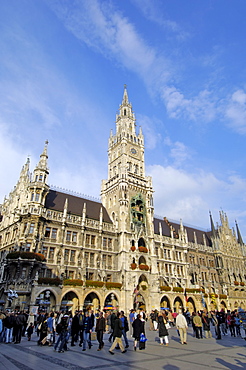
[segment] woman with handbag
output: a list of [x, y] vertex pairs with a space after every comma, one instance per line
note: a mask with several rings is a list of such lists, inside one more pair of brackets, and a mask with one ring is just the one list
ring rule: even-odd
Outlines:
[[160, 312], [158, 316], [158, 325], [159, 331], [160, 345], [162, 345], [164, 344], [163, 341], [165, 341], [165, 344], [167, 347], [169, 344], [168, 335], [168, 331], [166, 325], [167, 327], [168, 321], [165, 313]]
[[144, 323], [145, 322], [141, 320], [140, 315], [141, 314], [138, 314], [136, 319], [134, 320], [132, 324], [133, 330], [134, 345], [134, 349], [136, 352], [137, 344], [140, 340], [140, 337], [142, 333], [145, 334]]

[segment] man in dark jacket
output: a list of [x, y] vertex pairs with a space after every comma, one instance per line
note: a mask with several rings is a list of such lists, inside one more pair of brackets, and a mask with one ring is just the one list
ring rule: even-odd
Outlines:
[[77, 342], [78, 338], [79, 330], [79, 319], [78, 312], [75, 312], [75, 315], [73, 317], [71, 327], [71, 346], [75, 346], [75, 343], [73, 342]]
[[79, 334], [78, 334], [80, 339], [79, 346], [82, 347], [83, 339], [83, 325], [84, 315], [82, 310], [80, 310], [78, 316], [78, 322], [79, 330]]
[[105, 332], [106, 324], [105, 318], [103, 316], [103, 312], [100, 312], [99, 315], [99, 317], [96, 322], [96, 326], [97, 340], [99, 344], [99, 348], [96, 350], [99, 351], [103, 348], [104, 344], [103, 339], [103, 333]]
[[15, 321], [16, 331], [16, 341], [13, 343], [17, 344], [21, 342], [22, 332], [23, 327], [26, 323], [26, 317], [22, 311], [20, 314], [18, 314]]
[[115, 322], [115, 321], [117, 317], [115, 312], [113, 312], [110, 317], [110, 320], [111, 332], [110, 336], [108, 340], [110, 341], [108, 342], [111, 342], [113, 335], [114, 328]]
[[12, 335], [14, 322], [15, 321], [13, 313], [8, 313], [3, 321], [3, 324], [5, 328], [5, 343], [11, 343], [12, 339]]
[[54, 347], [54, 349], [55, 351], [58, 347], [59, 344], [59, 348], [58, 352], [60, 353], [65, 351], [63, 350], [67, 350], [67, 342], [68, 324], [69, 317], [68, 315], [64, 315], [61, 319], [60, 323], [57, 325], [56, 330], [59, 335], [59, 337]]
[[120, 314], [118, 311], [117, 315], [117, 319], [116, 317], [114, 324], [113, 337], [115, 338], [113, 343], [111, 347], [110, 348], [109, 353], [113, 355], [114, 355], [113, 349], [115, 348], [117, 344], [118, 344], [120, 348], [122, 353], [125, 353], [126, 351], [123, 345], [121, 337], [122, 337], [122, 328], [123, 330], [122, 323], [120, 318]]

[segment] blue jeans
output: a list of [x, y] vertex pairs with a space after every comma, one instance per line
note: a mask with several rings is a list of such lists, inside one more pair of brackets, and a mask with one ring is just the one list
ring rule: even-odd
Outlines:
[[127, 347], [129, 345], [125, 330], [126, 329], [122, 329], [122, 334], [124, 338], [125, 344]]
[[67, 332], [62, 331], [60, 337], [61, 337], [60, 340], [61, 343], [59, 347], [59, 351], [64, 350], [66, 344], [67, 338]]
[[12, 341], [12, 336], [13, 328], [5, 328], [5, 342], [7, 343], [11, 343]]
[[86, 349], [86, 342], [88, 342], [89, 349], [91, 346], [90, 334], [89, 336], [90, 333], [87, 333], [84, 329], [83, 336], [83, 349]]

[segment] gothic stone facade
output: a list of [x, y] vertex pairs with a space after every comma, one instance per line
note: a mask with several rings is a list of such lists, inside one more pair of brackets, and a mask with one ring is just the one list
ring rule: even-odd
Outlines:
[[[31, 308], [37, 306], [50, 310], [116, 307], [126, 310], [142, 307], [148, 311], [155, 308], [168, 307], [174, 310], [183, 307], [193, 311], [204, 307], [208, 309], [225, 307], [230, 310], [239, 307], [246, 308], [245, 273], [245, 248], [237, 223], [235, 231], [229, 227], [225, 212], [220, 212], [220, 224], [215, 227], [210, 214], [211, 231], [207, 232], [178, 223], [171, 222], [166, 218], [154, 217], [152, 178], [145, 175], [144, 138], [141, 128], [137, 134], [135, 117], [125, 87], [123, 97], [116, 120], [116, 135], [110, 134], [108, 148], [108, 178], [102, 181], [101, 194], [101, 202], [94, 201], [53, 188], [48, 185], [49, 172], [48, 167], [47, 142], [32, 175], [29, 169], [29, 158], [21, 171], [18, 183], [0, 207], [0, 302], [3, 307]], [[13, 291], [17, 293], [13, 298], [8, 298]]]

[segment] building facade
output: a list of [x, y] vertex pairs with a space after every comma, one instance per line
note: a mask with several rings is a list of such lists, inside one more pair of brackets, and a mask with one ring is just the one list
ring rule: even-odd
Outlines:
[[245, 269], [246, 251], [237, 223], [236, 230], [230, 228], [225, 212], [220, 212], [220, 223], [215, 227], [210, 213], [211, 231], [207, 232], [200, 229], [186, 226], [181, 222], [170, 222], [167, 217], [155, 217], [154, 210], [152, 178], [145, 175], [144, 138], [141, 127], [137, 134], [135, 117], [125, 87], [122, 101], [116, 119], [116, 133], [111, 132], [108, 145], [108, 178], [102, 181], [101, 190], [101, 202], [83, 198], [75, 194], [65, 192], [57, 188], [51, 188], [48, 184], [49, 171], [48, 166], [47, 141], [39, 162], [31, 174], [29, 159], [23, 167], [17, 184], [0, 206], [0, 304], [6, 308], [30, 309], [40, 307], [49, 310], [94, 308], [99, 309], [118, 307], [127, 311], [132, 308], [143, 308], [148, 311], [165, 307], [176, 310], [180, 307], [187, 308], [191, 311], [204, 308], [210, 309], [223, 307], [227, 309], [246, 308]]

